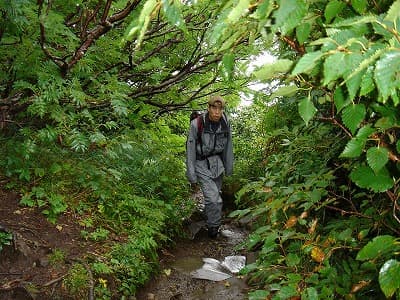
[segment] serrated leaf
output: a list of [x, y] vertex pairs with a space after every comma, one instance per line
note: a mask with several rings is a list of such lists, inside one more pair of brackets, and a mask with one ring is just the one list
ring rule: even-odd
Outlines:
[[367, 6], [367, 0], [351, 0], [351, 4], [355, 11], [356, 11], [360, 14], [362, 14], [364, 13]]
[[310, 23], [307, 23], [305, 22], [296, 27], [296, 36], [297, 40], [301, 46], [305, 41], [306, 41], [310, 34], [311, 30], [312, 27]]
[[345, 60], [345, 54], [342, 52], [337, 52], [332, 55], [328, 56], [325, 60], [324, 65], [324, 77], [323, 84], [326, 85], [332, 81], [333, 81], [341, 77], [346, 73], [348, 66], [346, 61]]
[[370, 167], [365, 166], [361, 166], [351, 171], [350, 176], [351, 180], [359, 187], [369, 189], [375, 192], [383, 192], [393, 187], [394, 183], [392, 178], [391, 178], [389, 173], [386, 168], [382, 168], [379, 172], [375, 173]]
[[385, 50], [386, 49], [377, 49], [371, 56], [369, 52], [360, 63], [356, 66], [354, 66], [353, 70], [351, 73], [346, 76], [345, 81], [349, 80], [350, 79], [354, 76], [355, 76], [365, 69], [371, 67], [376, 60], [380, 57]]
[[345, 108], [342, 113], [342, 120], [346, 127], [350, 130], [352, 134], [354, 134], [356, 130], [362, 121], [363, 121], [366, 114], [366, 109], [364, 104], [354, 104]]
[[359, 129], [359, 131], [357, 133], [356, 137], [362, 139], [366, 139], [374, 133], [377, 131], [370, 126], [369, 124]]
[[356, 25], [363, 24], [373, 23], [377, 21], [377, 17], [373, 15], [368, 15], [367, 16], [363, 16], [351, 18], [342, 19], [344, 20], [339, 22], [335, 22], [335, 23], [330, 25], [330, 26], [337, 27], [348, 27]]
[[[345, 80], [349, 95], [349, 99], [352, 100], [354, 99], [360, 86], [362, 77], [364, 73], [362, 71], [357, 73], [355, 73], [352, 77], [348, 76]], [[347, 64], [346, 71], [347, 73], [351, 73], [351, 71], [349, 72], [347, 71], [352, 70], [353, 70], [358, 68], [363, 58], [362, 54], [356, 53], [355, 53], [353, 54], [346, 55], [345, 60], [346, 66]]]
[[375, 171], [373, 172], [377, 172], [380, 170], [385, 166], [389, 159], [389, 152], [386, 148], [382, 147], [372, 147], [367, 150], [367, 159], [368, 165]]
[[164, 13], [169, 23], [180, 28], [184, 30], [186, 30], [185, 22], [184, 21], [181, 10], [180, 9], [180, 1], [173, 0], [171, 4], [171, 0], [162, 0], [162, 4]]
[[261, 68], [254, 72], [254, 76], [259, 80], [268, 80], [289, 71], [293, 63], [291, 60], [286, 59], [282, 59], [274, 62], [263, 65]]
[[238, 4], [234, 7], [232, 9], [229, 13], [227, 17], [227, 22], [228, 24], [232, 24], [236, 23], [245, 12], [247, 12], [247, 10], [250, 4], [250, 0], [239, 0]]
[[361, 155], [365, 145], [366, 141], [366, 139], [356, 138], [352, 138], [346, 145], [344, 150], [343, 151], [340, 155], [340, 157], [349, 158], [353, 158], [358, 157]]
[[227, 53], [223, 56], [222, 63], [224, 68], [224, 72], [227, 78], [231, 79], [233, 74], [234, 68], [235, 59], [235, 55], [232, 53]]
[[366, 260], [375, 260], [375, 259], [393, 252], [398, 250], [399, 246], [396, 238], [390, 235], [382, 235], [374, 238], [365, 245], [358, 253], [356, 257], [357, 260], [365, 261]]
[[374, 90], [375, 88], [375, 86], [373, 78], [373, 68], [371, 65], [366, 71], [362, 78], [359, 95], [362, 96], [364, 96], [368, 94]]
[[291, 96], [295, 94], [298, 90], [298, 87], [294, 85], [289, 85], [291, 86], [283, 86], [281, 87], [277, 90], [271, 95], [271, 98], [282, 96]]
[[315, 114], [317, 110], [314, 105], [312, 101], [308, 98], [303, 98], [305, 99], [301, 100], [298, 106], [298, 110], [300, 115], [306, 124], [307, 126], [309, 122], [312, 119]]
[[400, 289], [400, 262], [394, 259], [389, 259], [391, 260], [386, 261], [379, 271], [379, 283], [381, 288], [383, 292], [387, 298], [391, 298], [393, 296], [396, 291]]
[[256, 19], [260, 20], [264, 20], [269, 17], [269, 16], [274, 9], [274, 1], [266, 0], [267, 1], [262, 1], [257, 7], [257, 9], [254, 14], [250, 15]]
[[305, 1], [299, 0], [281, 0], [278, 10], [276, 10], [275, 14], [276, 28], [280, 31], [282, 35], [285, 35], [291, 31], [299, 25], [306, 14], [308, 10], [308, 7]]
[[302, 73], [309, 73], [314, 68], [317, 63], [322, 57], [325, 54], [320, 51], [316, 51], [316, 52], [307, 53], [299, 60], [294, 69], [292, 72], [292, 75], [296, 75]]
[[351, 103], [351, 101], [350, 100], [345, 98], [345, 96], [341, 87], [337, 87], [334, 93], [334, 102], [338, 113], [339, 112], [343, 109], [343, 108]]
[[400, 68], [400, 51], [391, 51], [382, 56], [382, 57], [376, 64], [374, 76], [379, 92], [381, 101], [384, 102], [394, 93], [400, 88], [400, 80], [398, 77], [398, 71]]
[[125, 39], [128, 41], [132, 41], [136, 36], [136, 48], [139, 48], [144, 37], [146, 31], [150, 22], [151, 16], [153, 12], [157, 7], [157, 0], [147, 0], [143, 7], [141, 11], [138, 19], [131, 23], [128, 29], [128, 31]]
[[399, 19], [400, 15], [400, 0], [396, 0], [391, 6], [387, 13], [386, 18], [385, 16], [385, 21], [395, 22], [398, 17]]
[[334, 1], [329, 1], [326, 7], [325, 8], [324, 15], [327, 23], [329, 23], [337, 16], [338, 16], [343, 9], [346, 5], [344, 2], [337, 0], [332, 0]]

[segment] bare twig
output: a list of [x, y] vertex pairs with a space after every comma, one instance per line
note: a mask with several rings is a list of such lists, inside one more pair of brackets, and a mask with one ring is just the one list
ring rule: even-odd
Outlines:
[[48, 282], [42, 285], [42, 287], [47, 287], [59, 282], [60, 281], [64, 279], [67, 275], [68, 274], [65, 274], [61, 276], [52, 280], [51, 280]]

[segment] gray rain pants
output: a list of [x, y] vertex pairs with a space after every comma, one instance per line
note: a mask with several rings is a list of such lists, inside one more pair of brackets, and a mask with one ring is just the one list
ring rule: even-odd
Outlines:
[[221, 174], [218, 178], [213, 178], [197, 173], [198, 180], [200, 184], [204, 197], [205, 205], [205, 211], [207, 226], [210, 227], [219, 227], [221, 224], [222, 210], [223, 202], [220, 193], [221, 188], [222, 184], [223, 175]]

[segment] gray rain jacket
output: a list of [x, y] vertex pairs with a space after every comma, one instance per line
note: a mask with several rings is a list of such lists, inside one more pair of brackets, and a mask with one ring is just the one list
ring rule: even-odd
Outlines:
[[199, 117], [203, 119], [203, 130], [201, 135], [202, 145], [196, 142], [198, 133], [198, 124], [196, 118], [191, 121], [186, 146], [187, 150], [186, 157], [186, 168], [187, 166], [186, 176], [191, 183], [198, 183], [197, 173], [212, 178], [216, 178], [224, 173], [229, 176], [233, 171], [233, 162], [234, 158], [233, 154], [232, 137], [230, 125], [224, 114], [224, 116], [220, 119], [218, 127], [215, 132], [212, 129], [210, 120], [209, 120], [208, 113]]

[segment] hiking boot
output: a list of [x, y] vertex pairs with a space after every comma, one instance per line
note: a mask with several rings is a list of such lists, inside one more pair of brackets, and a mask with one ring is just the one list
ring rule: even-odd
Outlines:
[[209, 227], [208, 230], [208, 236], [211, 238], [216, 238], [218, 234], [219, 228], [220, 227]]

